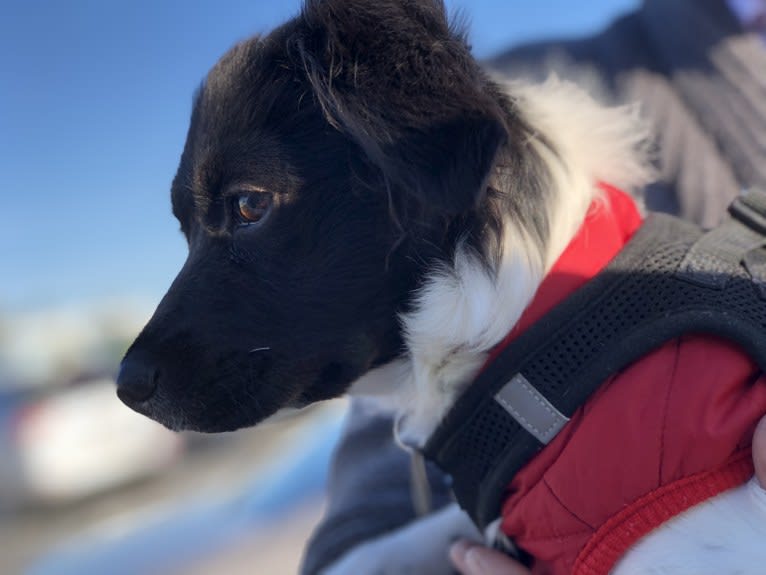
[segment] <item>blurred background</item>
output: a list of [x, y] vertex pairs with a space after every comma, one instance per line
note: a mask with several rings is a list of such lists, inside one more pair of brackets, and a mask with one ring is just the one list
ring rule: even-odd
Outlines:
[[[303, 541], [320, 515], [327, 462], [341, 427], [345, 405], [342, 400], [279, 418], [253, 430], [215, 436], [172, 433], [124, 408], [113, 392], [113, 378], [122, 353], [149, 316], [185, 258], [185, 244], [170, 213], [169, 188], [184, 141], [192, 94], [211, 65], [237, 40], [269, 29], [298, 11], [298, 0], [170, 0], [3, 0], [0, 18], [0, 574], [23, 574], [267, 573], [275, 575], [296, 573]], [[513, 44], [537, 38], [586, 35], [637, 4], [637, 0], [539, 0], [535, 1], [447, 0], [450, 11], [461, 10], [470, 22], [475, 55], [486, 58]]]

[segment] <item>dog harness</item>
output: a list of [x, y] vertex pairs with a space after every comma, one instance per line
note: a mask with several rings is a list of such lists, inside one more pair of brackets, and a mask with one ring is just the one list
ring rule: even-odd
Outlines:
[[642, 223], [631, 199], [615, 188], [603, 186], [607, 201], [593, 206], [581, 230], [548, 275], [518, 325], [493, 352], [485, 366], [427, 442], [423, 453], [450, 476], [457, 500], [482, 530], [500, 516], [502, 532], [535, 558], [534, 574], [606, 575], [629, 547], [668, 519], [728, 489], [744, 483], [753, 473], [749, 443], [756, 423], [766, 411], [766, 213], [766, 192], [752, 191], [730, 205], [730, 216], [721, 226], [706, 232], [677, 218], [656, 214]]

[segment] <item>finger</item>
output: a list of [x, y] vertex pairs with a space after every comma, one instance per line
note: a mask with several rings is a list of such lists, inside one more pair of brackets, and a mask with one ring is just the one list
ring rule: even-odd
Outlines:
[[469, 575], [469, 573], [466, 569], [465, 557], [469, 549], [475, 545], [475, 544], [466, 540], [459, 540], [451, 545], [449, 551], [449, 556], [450, 560], [457, 570], [464, 575]]
[[450, 558], [456, 568], [464, 575], [530, 575], [530, 571], [512, 559], [502, 553], [465, 540], [460, 540], [450, 548]]
[[755, 472], [755, 476], [762, 488], [766, 489], [766, 415], [760, 421], [755, 430], [752, 443], [752, 449]]

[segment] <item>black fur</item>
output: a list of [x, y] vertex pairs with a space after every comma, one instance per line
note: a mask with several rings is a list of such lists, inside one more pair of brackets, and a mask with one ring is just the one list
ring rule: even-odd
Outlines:
[[[531, 131], [475, 62], [461, 32], [449, 27], [441, 2], [401, 0], [308, 0], [301, 14], [267, 36], [238, 44], [217, 63], [196, 96], [187, 140], [172, 188], [173, 210], [189, 243], [189, 258], [148, 324], [126, 354], [118, 381], [120, 395], [130, 406], [173, 428], [221, 431], [253, 425], [279, 409], [338, 396], [362, 373], [405, 352], [398, 317], [432, 265], [451, 259], [458, 241], [466, 241], [490, 261], [497, 257], [502, 212], [534, 222], [545, 186], [542, 165], [525, 145]], [[237, 195], [265, 191], [274, 197], [270, 214], [258, 225], [244, 226], [237, 216]], [[501, 191], [487, 185], [494, 164], [499, 161], [506, 167]], [[542, 219], [535, 228], [542, 240], [548, 231]]]

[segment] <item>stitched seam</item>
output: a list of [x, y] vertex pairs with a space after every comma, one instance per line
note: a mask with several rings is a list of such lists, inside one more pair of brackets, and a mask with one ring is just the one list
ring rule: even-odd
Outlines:
[[678, 367], [680, 352], [681, 338], [675, 339], [675, 349], [674, 360], [667, 386], [662, 424], [662, 428], [660, 437], [657, 487], [663, 484], [662, 480], [664, 469], [665, 441], [668, 424], [670, 398]]
[[594, 528], [576, 514], [565, 504], [562, 501], [549, 484], [546, 478], [542, 478], [542, 484], [561, 507], [578, 522], [582, 523], [585, 527], [577, 530], [564, 533], [556, 533], [552, 535], [536, 536], [525, 536], [525, 543], [536, 542], [560, 541], [565, 539], [569, 539], [586, 535], [591, 536], [594, 532]]
[[549, 483], [547, 477], [542, 478], [543, 483], [550, 493], [563, 509], [565, 509], [570, 515], [589, 528], [587, 531], [592, 532], [597, 528], [592, 525], [581, 517], [571, 509], [568, 505], [564, 503]]

